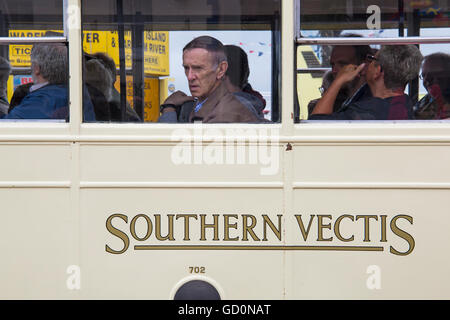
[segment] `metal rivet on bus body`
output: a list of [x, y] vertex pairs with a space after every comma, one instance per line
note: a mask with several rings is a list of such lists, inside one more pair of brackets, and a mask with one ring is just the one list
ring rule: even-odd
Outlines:
[[286, 146], [286, 151], [291, 151], [292, 150], [292, 146], [289, 142]]

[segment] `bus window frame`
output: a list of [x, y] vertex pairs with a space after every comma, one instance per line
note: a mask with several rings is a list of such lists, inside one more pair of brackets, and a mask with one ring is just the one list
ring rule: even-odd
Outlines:
[[[67, 46], [69, 58], [70, 60], [69, 35], [70, 31], [69, 22], [73, 24], [73, 21], [76, 21], [76, 17], [70, 14], [69, 9], [74, 7], [76, 0], [63, 0], [63, 10], [62, 14], [63, 22], [64, 34], [63, 36], [43, 37], [0, 37], [0, 45], [24, 44], [47, 43], [58, 43]], [[63, 119], [57, 119], [53, 120], [49, 119], [2, 119], [0, 126], [0, 130], [15, 128], [19, 128], [20, 132], [24, 132], [23, 127], [28, 127], [30, 130], [39, 129], [41, 126], [44, 131], [65, 128], [72, 125], [66, 123]], [[70, 77], [70, 62], [68, 63], [69, 73], [69, 81], [68, 85], [70, 94], [72, 92], [71, 85], [72, 77]], [[69, 95], [69, 106], [71, 100]], [[70, 111], [73, 108], [69, 108]], [[28, 130], [24, 131], [28, 133]]]
[[[413, 36], [411, 37], [391, 37], [385, 38], [335, 37], [311, 37], [305, 38], [301, 37], [295, 39], [296, 47], [295, 53], [298, 47], [304, 45], [331, 45], [329, 46], [344, 45], [401, 45], [414, 44], [418, 45], [425, 44], [445, 44], [450, 43], [450, 37], [427, 37]], [[318, 120], [304, 120], [300, 119], [300, 107], [297, 89], [295, 92], [294, 119], [295, 124], [318, 123]], [[297, 68], [297, 62], [295, 62], [296, 68], [296, 74], [321, 71], [330, 68]], [[342, 120], [329, 120], [325, 121], [320, 121], [320, 123], [329, 123], [342, 122]], [[393, 120], [379, 120], [386, 122], [397, 122]], [[425, 120], [409, 120], [407, 121], [422, 122]], [[297, 77], [295, 77], [295, 88], [297, 88]], [[345, 123], [353, 123], [350, 120]], [[298, 22], [295, 27], [299, 26]], [[438, 120], [429, 120], [432, 121], [440, 121]]]
[[[281, 74], [282, 64], [282, 51], [281, 47], [282, 45], [281, 38], [282, 30], [283, 8], [281, 8], [281, 12], [279, 15], [279, 19], [274, 19], [269, 24], [266, 20], [262, 25], [268, 25], [272, 28], [266, 30], [271, 32], [272, 44], [272, 56], [271, 69], [272, 75]], [[271, 113], [276, 114], [270, 120], [275, 122], [269, 124], [281, 124], [283, 118], [281, 105], [282, 87], [282, 83], [281, 78], [279, 79], [273, 76], [271, 85], [272, 105]], [[120, 62], [117, 65], [118, 75], [120, 79], [120, 91], [126, 91], [125, 73], [130, 70], [125, 68], [125, 61], [119, 58]], [[110, 126], [114, 124], [123, 125], [128, 123], [135, 126], [144, 125], [149, 125], [156, 126], [161, 124], [157, 122], [150, 123], [150, 122], [105, 122], [95, 121], [88, 124], [100, 124], [104, 126]], [[133, 34], [133, 28], [130, 27], [130, 21], [125, 21], [118, 14], [118, 19], [119, 29], [121, 23], [127, 26], [127, 30]], [[168, 29], [163, 28], [164, 24], [157, 24], [158, 27], [153, 30], [165, 31]], [[82, 12], [80, 17], [83, 31], [85, 27], [86, 22], [82, 20]], [[182, 125], [179, 123], [166, 123], [165, 125], [177, 126]], [[124, 106], [125, 97], [121, 93], [121, 105]], [[185, 22], [182, 23], [179, 30], [175, 27], [175, 31], [184, 31], [182, 28]], [[221, 31], [215, 27], [210, 29], [213, 31]], [[125, 109], [122, 108], [122, 119], [124, 116]], [[241, 31], [245, 32], [247, 28], [242, 28]], [[281, 7], [283, 7], [283, 1], [280, 0]], [[122, 32], [118, 29], [119, 37]], [[238, 125], [244, 125], [241, 123], [235, 123]], [[88, 123], [86, 122], [82, 122], [83, 125]], [[210, 31], [207, 27], [205, 31]], [[193, 31], [197, 30], [194, 26]], [[256, 124], [247, 124], [253, 126]], [[192, 122], [191, 124], [186, 124], [193, 126]], [[121, 12], [118, 7], [118, 12]], [[207, 124], [210, 125], [217, 125], [215, 124]], [[88, 24], [93, 23], [89, 21]], [[136, 85], [134, 85], [135, 90]]]
[[[270, 124], [258, 124], [258, 126], [272, 126], [277, 125], [283, 128], [283, 132], [291, 132], [292, 126], [297, 127], [298, 125], [313, 124], [324, 125], [324, 121], [298, 119], [299, 111], [297, 92], [297, 67], [295, 59], [297, 46], [302, 45], [323, 45], [388, 44], [427, 44], [450, 43], [450, 37], [406, 37], [382, 38], [302, 38], [300, 27], [300, 0], [294, 2], [282, 1], [280, 18], [282, 22], [279, 29], [280, 37], [280, 52], [277, 58], [281, 60], [279, 64], [280, 71], [279, 104], [281, 108], [279, 112], [279, 122]], [[99, 134], [103, 132], [107, 132], [111, 129], [117, 130], [118, 136], [122, 133], [139, 134], [144, 129], [154, 135], [181, 127], [192, 128], [192, 124], [164, 124], [154, 123], [150, 125], [146, 123], [82, 123], [82, 39], [81, 35], [82, 23], [81, 0], [63, 0], [63, 15], [64, 37], [15, 38], [5, 37], [0, 37], [0, 44], [33, 43], [62, 43], [68, 46], [69, 56], [69, 86], [70, 120], [67, 125], [70, 129], [70, 133], [77, 134], [84, 132], [91, 134]], [[426, 123], [439, 121], [410, 120], [415, 122]], [[255, 126], [255, 124], [232, 124], [236, 126]], [[293, 84], [285, 80], [290, 77], [294, 79]], [[27, 126], [30, 121], [23, 121], [23, 126]], [[287, 58], [290, 51], [295, 54], [291, 57]], [[339, 123], [339, 121], [326, 121], [326, 123]], [[291, 41], [291, 36], [295, 36], [295, 41]], [[65, 126], [59, 122], [56, 126]], [[394, 121], [382, 121], [391, 123]], [[5, 127], [4, 123], [0, 128]]]
[[[68, 122], [36, 121], [32, 119], [26, 119], [14, 121], [0, 121], [0, 137], [2, 132], [19, 134], [23, 140], [29, 139], [31, 133], [34, 137], [42, 133], [42, 140], [54, 141], [56, 135], [61, 135], [55, 140], [62, 141], [87, 141], [98, 140], [131, 141], [129, 136], [137, 137], [145, 134], [147, 138], [142, 137], [131, 140], [136, 141], [146, 140], [153, 136], [150, 140], [161, 140], [161, 138], [170, 136], [174, 129], [186, 128], [190, 129], [194, 128], [194, 124], [164, 123], [150, 123], [118, 122], [114, 123], [90, 122], [83, 122], [82, 118], [83, 102], [82, 95], [83, 79], [82, 68], [83, 62], [82, 45], [82, 7], [81, 0], [63, 0], [63, 22], [64, 36], [56, 37], [0, 37], [0, 45], [44, 43], [60, 43], [68, 46], [68, 66], [69, 78], [68, 82], [69, 96], [69, 111], [70, 117]], [[278, 121], [273, 123], [250, 124], [246, 123], [220, 124], [204, 124], [204, 126], [250, 128], [280, 128], [290, 124], [286, 115], [290, 116], [292, 108], [284, 109], [280, 106], [285, 105], [289, 107], [290, 103], [286, 103], [286, 91], [282, 84], [281, 76], [287, 69], [284, 65], [282, 53], [292, 51], [292, 40], [289, 44], [289, 51], [282, 47], [286, 44], [287, 35], [292, 37], [291, 31], [281, 21], [285, 15], [291, 18], [287, 12], [292, 13], [291, 4], [281, 0], [280, 25], [275, 30], [271, 30], [273, 34], [272, 38], [280, 42], [277, 48], [276, 56], [272, 59], [273, 65], [277, 65], [277, 71], [280, 75], [278, 79], [274, 77], [273, 82], [278, 81], [278, 91], [272, 94], [278, 95]], [[93, 138], [98, 135], [102, 135], [102, 138]], [[5, 135], [2, 140], [9, 139]], [[289, 73], [294, 69], [289, 68]], [[289, 25], [294, 21], [293, 17]]]

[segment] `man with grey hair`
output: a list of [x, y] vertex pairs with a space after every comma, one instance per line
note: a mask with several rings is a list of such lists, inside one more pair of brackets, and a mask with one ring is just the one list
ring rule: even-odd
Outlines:
[[0, 56], [0, 116], [1, 116], [7, 113], [9, 108], [9, 105], [7, 97], [7, 83], [11, 70], [10, 63], [4, 58]]
[[[332, 84], [318, 103], [314, 109], [309, 119], [314, 120], [394, 120], [413, 119], [412, 103], [410, 99], [404, 92], [407, 83], [418, 75], [423, 57], [418, 48], [414, 45], [385, 45], [376, 54], [367, 56], [367, 65], [364, 63], [358, 66], [353, 64], [347, 65], [340, 70]], [[346, 83], [355, 79], [365, 69], [365, 78], [373, 96], [355, 102], [348, 105], [337, 112], [333, 112], [333, 105], [340, 88]]]
[[[68, 64], [67, 47], [62, 44], [35, 44], [31, 52], [31, 69], [33, 84], [30, 88], [28, 94], [22, 99], [21, 103], [12, 109], [7, 115], [2, 118], [6, 119], [63, 119], [67, 118], [69, 113], [67, 84], [68, 74]], [[85, 121], [95, 121], [95, 116], [91, 101], [85, 95], [83, 112]]]
[[162, 114], [157, 122], [188, 122], [201, 121], [207, 123], [217, 123], [258, 122], [262, 121], [256, 115], [247, 108], [232, 94], [228, 90], [225, 84], [225, 76], [228, 66], [227, 58], [225, 53], [223, 44], [218, 40], [212, 37], [206, 36], [202, 36], [194, 39], [185, 46], [183, 50], [183, 65], [188, 82], [190, 91], [192, 96], [188, 96], [182, 92], [178, 91], [169, 96], [160, 108]]

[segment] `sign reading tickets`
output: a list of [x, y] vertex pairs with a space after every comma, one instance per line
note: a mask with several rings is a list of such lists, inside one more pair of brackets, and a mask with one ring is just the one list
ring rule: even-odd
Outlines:
[[[143, 47], [144, 53], [144, 72], [149, 75], [165, 76], [170, 74], [169, 65], [169, 32], [162, 32], [144, 31], [144, 38]], [[117, 31], [83, 31], [83, 50], [90, 54], [98, 52], [106, 53], [115, 60], [117, 68], [119, 65], [119, 44]], [[30, 56], [32, 45], [10, 45], [9, 50], [10, 60], [13, 67], [30, 67]], [[9, 30], [9, 37], [44, 37], [46, 30]], [[127, 70], [132, 68], [132, 50], [131, 31], [125, 32], [125, 61]]]
[[[9, 45], [9, 54], [10, 62], [13, 67], [30, 67], [30, 56], [32, 45]], [[9, 37], [44, 37], [46, 30], [9, 30]]]

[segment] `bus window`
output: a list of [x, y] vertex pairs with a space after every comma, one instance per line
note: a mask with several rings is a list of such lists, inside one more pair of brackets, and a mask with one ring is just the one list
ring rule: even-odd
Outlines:
[[[249, 76], [245, 82], [250, 85], [239, 89], [251, 102], [243, 102], [247, 110], [258, 113], [261, 119], [278, 122], [280, 118], [279, 100], [280, 80], [273, 76], [280, 73], [280, 23], [281, 1], [265, 0], [210, 1], [198, 0], [178, 1], [174, 0], [132, 1], [102, 0], [100, 1], [82, 1], [82, 29], [84, 59], [83, 78], [86, 85], [98, 99], [93, 105], [101, 116], [97, 116], [97, 122], [157, 122], [161, 114], [160, 107], [173, 92], [180, 91], [189, 96], [195, 96], [190, 90], [183, 66], [182, 54], [184, 46], [196, 37], [207, 36], [217, 39], [224, 45], [233, 45], [240, 48], [246, 55], [248, 60]], [[239, 99], [240, 94], [232, 94]]]
[[[297, 86], [298, 104], [295, 111], [297, 121], [310, 119], [337, 120], [387, 120], [444, 119], [450, 117], [450, 100], [447, 86], [448, 78], [440, 77], [439, 93], [431, 97], [430, 90], [426, 88], [419, 76], [421, 71], [416, 72], [403, 91], [395, 94], [406, 93], [411, 101], [407, 105], [408, 115], [404, 112], [402, 117], [391, 117], [389, 112], [385, 112], [381, 115], [359, 115], [353, 116], [345, 115], [329, 117], [311, 116], [320, 100], [324, 101], [322, 90], [330, 85], [343, 65], [365, 63], [367, 68], [370, 62], [365, 59], [371, 49], [373, 57], [383, 46], [416, 44], [424, 58], [435, 53], [450, 54], [450, 41], [442, 41], [442, 37], [447, 37], [450, 31], [449, 9], [448, 2], [438, 1], [300, 1], [300, 20], [299, 35], [303, 42], [297, 46]], [[326, 111], [319, 107], [319, 111], [335, 113], [349, 109], [351, 103], [368, 97], [360, 89], [367, 82], [365, 68], [359, 75], [360, 81], [347, 82], [338, 92], [332, 104], [328, 103]], [[432, 99], [434, 103], [431, 111], [423, 112], [418, 111], [424, 104], [428, 105]], [[448, 75], [448, 64], [441, 62], [443, 73]], [[405, 42], [405, 37], [414, 37], [415, 41]], [[307, 39], [320, 41], [308, 43]], [[439, 86], [436, 79], [434, 87]], [[369, 105], [364, 103], [363, 109]]]
[[68, 52], [63, 30], [63, 1], [41, 0], [37, 1], [15, 0], [2, 0], [0, 4], [0, 35], [2, 39], [0, 47], [0, 86], [2, 105], [0, 109], [0, 116], [5, 119], [50, 119], [63, 121], [67, 120], [69, 107], [67, 82], [68, 78]]

